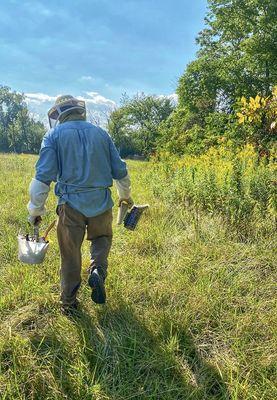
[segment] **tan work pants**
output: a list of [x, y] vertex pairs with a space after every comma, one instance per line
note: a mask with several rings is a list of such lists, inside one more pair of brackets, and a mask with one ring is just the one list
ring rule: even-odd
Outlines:
[[59, 245], [60, 249], [61, 261], [60, 277], [61, 281], [61, 303], [66, 306], [71, 305], [76, 301], [76, 295], [81, 283], [81, 246], [83, 242], [86, 230], [87, 230], [87, 240], [91, 241], [90, 251], [91, 255], [90, 271], [97, 269], [101, 275], [105, 278], [107, 274], [108, 262], [108, 257], [112, 241], [112, 208], [102, 214], [95, 217], [86, 217], [76, 210], [65, 204], [58, 206], [57, 212], [59, 216], [57, 231]]

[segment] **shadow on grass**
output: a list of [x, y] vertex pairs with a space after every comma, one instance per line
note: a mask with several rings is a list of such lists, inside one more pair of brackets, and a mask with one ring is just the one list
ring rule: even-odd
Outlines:
[[[147, 326], [136, 316], [135, 310], [129, 305], [120, 300], [116, 305], [96, 306], [94, 318], [85, 308], [81, 308], [70, 320], [74, 327], [75, 337], [72, 347], [73, 353], [67, 349], [71, 342], [64, 342], [62, 337], [57, 335], [55, 331], [49, 332], [43, 337], [32, 337], [32, 347], [39, 359], [47, 359], [55, 384], [60, 393], [55, 399], [63, 399], [89, 400], [93, 399], [128, 400], [182, 400], [229, 399], [227, 388], [216, 370], [201, 357], [194, 345], [191, 335], [170, 321], [166, 321], [156, 328], [157, 332], [153, 334]], [[49, 395], [46, 387], [42, 396]], [[176, 347], [174, 344], [174, 336], [178, 343]], [[173, 337], [173, 346], [168, 344]]]
[[229, 399], [227, 388], [216, 370], [201, 357], [194, 345], [191, 336], [179, 326], [173, 327], [178, 337], [178, 351], [172, 351], [169, 346], [165, 346], [165, 339], [161, 340], [159, 336], [165, 337], [172, 334], [172, 323], [165, 324], [159, 328], [157, 335], [153, 335], [145, 324], [137, 318], [132, 307], [121, 301], [114, 307], [106, 306], [97, 308], [97, 322], [83, 308], [74, 319], [84, 351], [84, 356], [88, 364], [90, 372], [99, 388], [111, 399], [148, 399], [162, 399], [166, 400], [189, 399], [195, 400], [214, 399]]

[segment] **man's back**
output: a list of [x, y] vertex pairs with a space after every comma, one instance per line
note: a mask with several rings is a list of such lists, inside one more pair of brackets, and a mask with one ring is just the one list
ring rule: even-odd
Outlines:
[[112, 175], [110, 151], [110, 143], [108, 135], [105, 131], [85, 121], [73, 121], [64, 123], [57, 127], [53, 135], [56, 143], [58, 157], [59, 181], [83, 187], [108, 187], [112, 185]]
[[49, 184], [52, 181], [56, 181], [55, 193], [59, 198], [59, 204], [67, 203], [79, 211], [88, 216], [98, 215], [114, 205], [108, 188], [112, 185], [112, 179], [121, 179], [125, 177], [127, 173], [125, 162], [121, 160], [110, 137], [106, 131], [85, 121], [69, 121], [61, 124], [47, 133], [43, 140], [39, 160], [36, 168], [37, 170], [36, 179]]

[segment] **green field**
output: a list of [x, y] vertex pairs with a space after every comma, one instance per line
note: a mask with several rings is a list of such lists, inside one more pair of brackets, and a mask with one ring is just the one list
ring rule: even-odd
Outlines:
[[[104, 307], [91, 304], [89, 289], [86, 285], [86, 267], [89, 263], [88, 243], [83, 245], [83, 283], [79, 295], [81, 308], [77, 318], [69, 319], [61, 315], [59, 309], [59, 255], [55, 233], [51, 233], [51, 247], [44, 264], [40, 266], [26, 266], [17, 261], [17, 232], [28, 230], [26, 205], [28, 200], [27, 188], [34, 171], [35, 156], [0, 155], [1, 184], [0, 189], [1, 276], [0, 287], [0, 400], [34, 399], [107, 400], [193, 399], [272, 400], [277, 398], [274, 382], [276, 375], [276, 313], [274, 291], [275, 276], [274, 269], [276, 243], [273, 236], [256, 240], [242, 240], [231, 234], [218, 216], [202, 215], [196, 226], [186, 206], [172, 201], [170, 205], [152, 191], [152, 168], [157, 175], [157, 166], [144, 162], [128, 161], [133, 187], [133, 198], [138, 203], [148, 203], [152, 206], [141, 222], [136, 232], [129, 232], [120, 227], [114, 227], [114, 240], [107, 283], [108, 301]], [[48, 202], [48, 213], [43, 222], [45, 226], [55, 218], [55, 198], [52, 194]]]

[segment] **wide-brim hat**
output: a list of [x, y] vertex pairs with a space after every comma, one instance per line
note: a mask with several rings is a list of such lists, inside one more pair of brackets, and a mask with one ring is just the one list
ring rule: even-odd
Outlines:
[[48, 116], [50, 128], [51, 128], [55, 127], [61, 116], [65, 114], [74, 110], [78, 110], [80, 112], [85, 114], [86, 110], [85, 101], [83, 100], [78, 99], [70, 95], [60, 95], [62, 96], [58, 96], [53, 107], [48, 111]]

